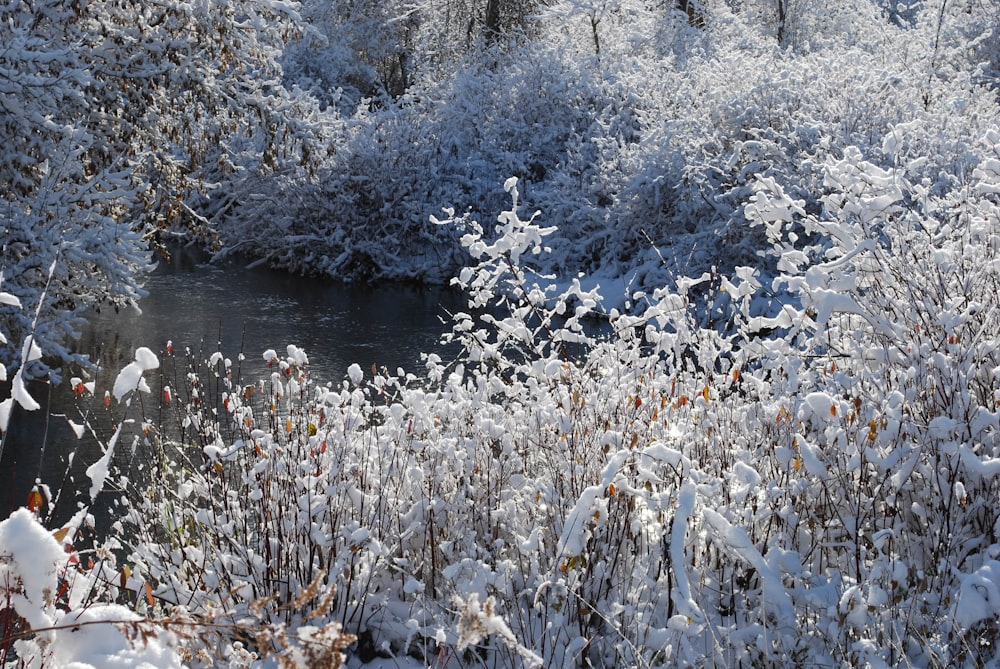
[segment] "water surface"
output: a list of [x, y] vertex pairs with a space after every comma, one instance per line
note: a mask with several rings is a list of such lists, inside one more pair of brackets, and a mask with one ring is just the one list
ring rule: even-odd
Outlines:
[[[341, 383], [350, 364], [358, 362], [367, 375], [373, 365], [395, 373], [398, 368], [421, 375], [421, 352], [442, 352], [439, 342], [449, 313], [464, 309], [462, 295], [447, 288], [393, 284], [376, 286], [344, 284], [321, 279], [298, 277], [264, 268], [249, 269], [236, 264], [205, 265], [191, 254], [177, 253], [170, 262], [162, 262], [144, 286], [149, 293], [140, 303], [141, 313], [133, 310], [117, 313], [107, 308], [94, 315], [74, 348], [99, 363], [96, 398], [75, 401], [68, 382], [58, 386], [36, 383], [30, 388], [43, 409], [31, 413], [15, 408], [0, 467], [0, 519], [24, 504], [36, 476], [55, 490], [67, 486], [81, 492], [89, 487], [85, 469], [100, 456], [101, 448], [94, 438], [77, 439], [67, 420], [80, 424], [86, 417], [106, 436], [111, 434], [116, 414], [103, 408], [103, 391], [110, 388], [118, 371], [132, 360], [137, 346], [153, 349], [164, 365], [175, 362], [181, 370], [188, 351], [195, 361], [207, 359], [217, 350], [237, 364], [241, 353], [246, 358], [238, 372], [245, 383], [268, 375], [262, 352], [272, 348], [283, 357], [289, 343], [305, 349], [314, 381]], [[65, 496], [57, 510], [57, 520], [71, 515], [80, 493]], [[174, 361], [167, 360], [167, 342], [173, 345]], [[72, 452], [77, 451], [72, 468], [66, 465]]]

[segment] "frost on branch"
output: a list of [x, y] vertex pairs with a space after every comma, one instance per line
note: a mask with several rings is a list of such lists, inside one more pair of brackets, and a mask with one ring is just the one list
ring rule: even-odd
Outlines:
[[454, 602], [460, 609], [458, 628], [459, 637], [456, 650], [460, 651], [477, 644], [487, 637], [493, 635], [499, 637], [502, 642], [521, 657], [529, 668], [537, 669], [545, 665], [542, 658], [519, 643], [508, 625], [495, 611], [496, 604], [493, 597], [488, 597], [484, 604], [480, 605], [478, 595], [473, 593], [464, 600], [459, 598]]

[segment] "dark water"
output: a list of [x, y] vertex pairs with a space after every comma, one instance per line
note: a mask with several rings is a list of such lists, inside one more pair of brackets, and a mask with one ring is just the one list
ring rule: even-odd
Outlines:
[[[170, 263], [162, 263], [145, 285], [150, 294], [140, 302], [142, 314], [132, 311], [115, 314], [109, 308], [94, 316], [75, 348], [99, 362], [96, 397], [76, 401], [67, 382], [57, 387], [35, 382], [30, 389], [43, 409], [30, 413], [15, 407], [0, 467], [0, 519], [24, 504], [36, 477], [54, 490], [65, 490], [53, 522], [70, 517], [89, 483], [84, 470], [100, 456], [100, 445], [90, 436], [78, 441], [67, 420], [80, 424], [85, 416], [108, 438], [116, 415], [103, 406], [104, 389], [110, 389], [119, 370], [132, 360], [136, 347], [146, 346], [156, 353], [165, 369], [169, 363], [182, 368], [187, 352], [199, 362], [219, 351], [236, 365], [241, 351], [245, 359], [237, 373], [246, 384], [268, 376], [262, 353], [271, 348], [284, 358], [288, 343], [304, 349], [309, 358], [312, 379], [321, 383], [342, 381], [351, 362], [360, 364], [367, 377], [373, 364], [394, 373], [399, 368], [421, 375], [421, 352], [442, 352], [439, 343], [448, 313], [464, 309], [463, 295], [445, 288], [402, 285], [346, 285], [319, 279], [302, 278], [261, 268], [249, 270], [239, 265], [209, 266], [188, 255], [176, 254]], [[166, 357], [167, 341], [173, 343], [174, 359]], [[74, 463], [68, 467], [67, 460], [75, 450]]]

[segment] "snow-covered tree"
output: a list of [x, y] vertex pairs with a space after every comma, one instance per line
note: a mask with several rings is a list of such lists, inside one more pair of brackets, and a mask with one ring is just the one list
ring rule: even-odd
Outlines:
[[414, 33], [422, 15], [416, 5], [400, 0], [381, 2], [374, 0], [306, 0], [302, 5], [302, 14], [309, 27], [303, 38], [289, 46], [283, 58], [287, 79], [312, 92], [325, 104], [333, 104], [349, 115], [363, 98], [397, 97], [403, 94], [411, 82], [414, 63], [417, 57]]
[[[297, 98], [281, 87], [278, 60], [283, 44], [299, 30], [300, 22], [293, 2], [166, 2], [139, 7], [111, 0], [82, 3], [57, 0], [0, 6], [0, 177], [7, 186], [0, 195], [0, 268], [7, 279], [6, 288], [26, 306], [25, 312], [4, 311], [2, 325], [8, 337], [18, 341], [30, 327], [23, 313], [33, 313], [46, 284], [48, 288], [34, 332], [45, 353], [67, 359], [64, 343], [86, 308], [106, 301], [118, 308], [133, 302], [140, 293], [140, 274], [150, 266], [149, 241], [156, 242], [162, 231], [193, 229], [209, 238], [214, 233], [206, 214], [223, 205], [227, 189], [248, 171], [275, 170], [282, 164], [311, 165], [319, 147], [308, 101]], [[54, 260], [57, 266], [50, 277], [46, 271]]]

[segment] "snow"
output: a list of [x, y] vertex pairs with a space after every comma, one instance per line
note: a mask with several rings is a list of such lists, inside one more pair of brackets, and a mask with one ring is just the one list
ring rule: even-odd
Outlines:
[[[1000, 614], [995, 478], [1000, 474], [1000, 326], [995, 291], [1000, 151], [996, 91], [979, 81], [991, 50], [996, 17], [980, 3], [911, 4], [900, 22], [883, 17], [878, 2], [802, 3], [783, 36], [746, 3], [697, 3], [705, 24], [695, 29], [680, 12], [654, 12], [638, 1], [557, 3], [532, 17], [532, 30], [482, 58], [463, 44], [483, 20], [459, 3], [359, 2], [356, 13], [303, 4], [324, 58], [294, 43], [279, 64], [284, 38], [300, 29], [283, 2], [253, 5], [235, 26], [220, 3], [200, 3], [184, 17], [207, 39], [240, 33], [223, 48], [196, 48], [112, 3], [94, 0], [73, 20], [33, 18], [23, 2], [0, 8], [0, 106], [0, 172], [13, 183], [0, 227], [25, 250], [5, 246], [0, 343], [13, 383], [0, 404], [0, 427], [6, 432], [15, 406], [39, 409], [26, 384], [51, 359], [84, 361], [64, 346], [88, 305], [133, 305], [150, 262], [146, 234], [176, 207], [210, 227], [224, 247], [285, 268], [349, 278], [456, 279], [470, 300], [448, 334], [464, 351], [456, 359], [427, 355], [427, 378], [365, 380], [360, 363], [347, 366], [347, 380], [319, 388], [297, 346], [267, 350], [273, 405], [262, 392], [244, 398], [217, 366], [232, 367], [220, 352], [197, 362], [169, 406], [128, 401], [160, 361], [145, 347], [95, 397], [116, 398], [105, 425], [82, 421], [104, 450], [87, 469], [91, 503], [113, 481], [124, 489], [115, 532], [87, 568], [27, 511], [16, 511], [0, 526], [1, 582], [37, 632], [23, 655], [56, 667], [175, 667], [175, 639], [160, 628], [146, 642], [140, 614], [109, 601], [144, 601], [116, 587], [149, 581], [200, 611], [245, 604], [256, 583], [282, 583], [281, 600], [261, 610], [279, 622], [320, 554], [339, 593], [328, 616], [371, 631], [380, 650], [432, 648], [431, 663], [462, 665], [466, 647], [481, 665], [607, 666], [779, 664], [794, 653], [823, 666], [927, 664], [926, 629], [946, 659], [997, 652], [976, 639]], [[180, 451], [168, 476], [127, 479], [113, 457], [122, 438], [143, 466], [149, 445]], [[52, 598], [67, 571], [96, 586], [89, 606]], [[188, 165], [175, 202], [144, 179], [173, 172], [158, 156]], [[390, 80], [405, 58], [413, 75], [375, 104], [357, 81]], [[163, 105], [129, 110], [110, 125], [100, 112], [125, 96]], [[577, 325], [615, 307], [605, 335], [591, 340]], [[120, 147], [114, 170], [102, 170], [88, 147]], [[164, 54], [187, 65], [184, 77], [159, 77]], [[283, 142], [274, 166], [259, 168], [269, 137]], [[448, 204], [447, 222], [419, 228], [426, 213]], [[155, 193], [142, 223], [120, 217]], [[97, 43], [79, 31], [98, 22], [110, 33]], [[96, 56], [110, 66], [97, 87], [90, 67]], [[183, 119], [186, 131], [175, 141], [169, 119]], [[245, 68], [205, 60], [219, 52]], [[600, 298], [595, 277], [617, 294]], [[404, 658], [369, 665], [410, 667]]]
[[[31, 396], [26, 387], [23, 376], [23, 367], [19, 367], [12, 380], [11, 391], [11, 399], [26, 410], [31, 411], [39, 410], [40, 406]], [[0, 428], [6, 429], [7, 425], [5, 420]]]
[[953, 614], [957, 623], [963, 627], [968, 628], [983, 620], [995, 620], [1000, 614], [1000, 561], [990, 560], [970, 574], [965, 574], [961, 576]]
[[[21, 362], [12, 380], [11, 391], [11, 399], [26, 410], [31, 411], [39, 410], [40, 406], [38, 402], [32, 398], [25, 385], [24, 374], [27, 363], [38, 360], [42, 357], [42, 352], [38, 346], [33, 335], [26, 338], [21, 351]], [[4, 416], [4, 412], [0, 412], [0, 430], [6, 430], [9, 418], [9, 409]]]
[[0, 402], [0, 431], [6, 432], [9, 426], [9, 422], [14, 403], [14, 399], [11, 397]]
[[677, 506], [672, 525], [669, 550], [671, 565], [676, 581], [676, 593], [670, 593], [679, 611], [690, 620], [699, 620], [703, 617], [697, 604], [693, 599], [690, 582], [686, 570], [685, 547], [685, 538], [688, 528], [689, 518], [693, 512], [696, 499], [696, 489], [693, 483], [685, 482], [678, 493]]
[[799, 448], [799, 452], [802, 458], [802, 462], [807, 472], [821, 480], [825, 480], [828, 476], [828, 471], [822, 460], [822, 453], [821, 449], [808, 441], [805, 436], [797, 433], [796, 438]]
[[966, 445], [962, 445], [959, 451], [962, 463], [968, 470], [988, 480], [1000, 475], [1000, 457], [978, 457], [974, 451]]
[[358, 386], [361, 382], [363, 377], [363, 373], [360, 366], [356, 363], [352, 363], [348, 368], [347, 372], [350, 380], [353, 385]]
[[135, 390], [139, 390], [143, 392], [150, 392], [150, 388], [143, 377], [143, 372], [159, 368], [159, 360], [149, 348], [141, 347], [135, 351], [135, 360], [120, 371], [114, 383], [112, 393], [116, 400], [120, 402], [124, 396]]
[[54, 616], [45, 604], [57, 587], [57, 578], [68, 558], [62, 546], [38, 521], [34, 514], [23, 508], [15, 511], [5, 520], [0, 523], [0, 579], [0, 593], [7, 584], [20, 583], [20, 592], [9, 593], [14, 608], [33, 628], [48, 628], [54, 623]]
[[[711, 529], [715, 538], [725, 548], [754, 568], [762, 580], [765, 600], [762, 606], [768, 609], [768, 614], [775, 616], [779, 625], [794, 627], [796, 618], [791, 598], [783, 584], [781, 575], [775, 567], [760, 554], [744, 528], [735, 527], [720, 514], [706, 507], [703, 512], [707, 527]], [[776, 556], [781, 556], [780, 551]]]
[[[21, 308], [20, 300], [12, 294], [0, 291], [0, 304], [17, 307], [15, 308]], [[2, 273], [0, 273], [0, 284], [2, 284]], [[4, 343], [5, 340], [0, 340], [0, 343]]]
[[118, 426], [104, 449], [103, 456], [89, 466], [86, 471], [86, 475], [91, 479], [91, 486], [89, 492], [89, 499], [93, 502], [101, 491], [110, 473], [110, 467], [115, 448], [123, 429], [124, 424]]
[[575, 557], [584, 553], [584, 548], [592, 535], [591, 526], [595, 515], [600, 516], [600, 511], [606, 507], [606, 502], [603, 498], [604, 490], [602, 486], [589, 486], [582, 492], [573, 508], [566, 518], [563, 526], [563, 530], [558, 543], [557, 556], [562, 559]]
[[297, 346], [291, 344], [286, 347], [286, 351], [289, 361], [297, 365], [302, 366], [308, 364], [308, 357], [303, 349]]
[[52, 636], [52, 653], [50, 665], [54, 669], [180, 669], [184, 666], [177, 651], [177, 641], [172, 634], [161, 629], [149, 627], [154, 632], [138, 641], [134, 633], [128, 630], [144, 618], [124, 606], [113, 604], [95, 604], [77, 611], [68, 612], [60, 616], [56, 623], [59, 627]]
[[928, 425], [928, 430], [931, 435], [938, 439], [948, 439], [955, 435], [956, 431], [963, 426], [959, 421], [947, 416], [938, 416], [931, 420]]

